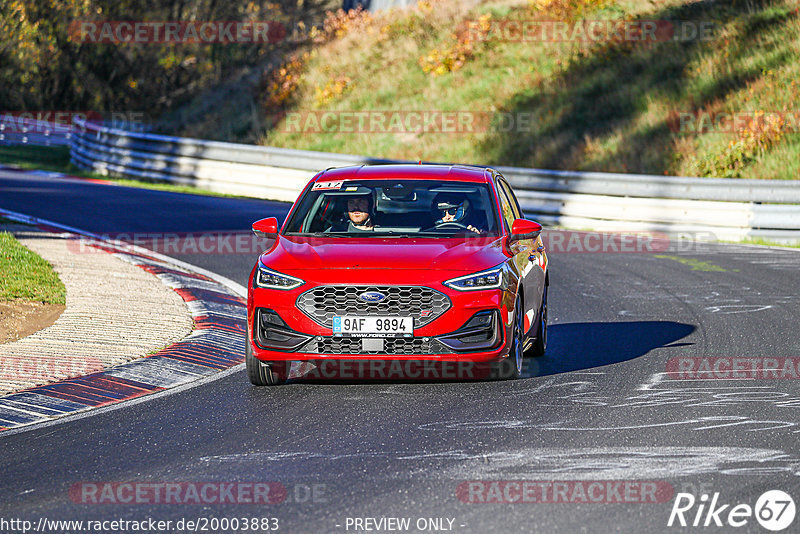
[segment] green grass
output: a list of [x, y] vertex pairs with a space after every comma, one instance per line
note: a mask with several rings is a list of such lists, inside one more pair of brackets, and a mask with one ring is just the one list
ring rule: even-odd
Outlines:
[[[300, 85], [285, 111], [462, 110], [506, 112], [514, 116], [526, 113], [535, 118], [527, 131], [504, 131], [499, 127], [476, 133], [300, 133], [287, 131], [285, 122], [263, 132], [260, 143], [283, 147], [360, 154], [374, 157], [579, 170], [772, 179], [800, 179], [800, 132], [790, 131], [768, 136], [760, 142], [748, 141], [742, 133], [692, 135], [675, 130], [675, 114], [796, 110], [800, 95], [800, 17], [796, 0], [731, 0], [724, 2], [618, 0], [610, 7], [585, 14], [586, 19], [666, 20], [714, 24], [710, 40], [667, 41], [648, 44], [607, 44], [491, 42], [479, 45], [461, 68], [435, 77], [422, 71], [419, 58], [452, 46], [459, 21], [474, 20], [481, 15], [525, 20], [547, 18], [547, 14], [531, 13], [528, 1], [491, 0], [474, 7], [457, 8], [458, 2], [436, 3], [430, 15], [413, 10], [376, 16], [367, 28], [315, 47], [305, 65]], [[346, 90], [323, 104], [317, 97], [319, 91], [341, 76], [349, 79]], [[276, 110], [261, 109], [266, 118]]]
[[32, 226], [29, 224], [20, 222], [4, 217], [0, 216], [0, 225], [15, 225], [28, 226]]
[[0, 145], [0, 163], [15, 165], [23, 169], [40, 170], [60, 172], [67, 172], [66, 169], [70, 164], [69, 147], [43, 147], [27, 145]]
[[93, 177], [103, 179], [123, 186], [134, 187], [162, 191], [177, 193], [232, 198], [251, 198], [241, 195], [230, 194], [211, 191], [188, 185], [181, 185], [157, 182], [152, 182], [122, 178], [98, 176]]
[[[668, 259], [690, 267], [692, 271], [717, 272], [726, 272], [727, 270], [710, 262], [699, 260], [695, 258], [689, 258], [670, 255], [655, 255], [656, 258], [663, 259]], [[734, 270], [734, 272], [738, 272], [738, 270]]]
[[751, 245], [764, 246], [768, 247], [795, 248], [800, 248], [800, 243], [793, 243], [789, 242], [787, 243], [769, 240], [761, 238], [749, 238], [741, 241], [733, 241], [725, 240], [719, 242], [725, 243], [729, 243]]
[[161, 182], [136, 180], [124, 178], [106, 176], [96, 173], [83, 171], [75, 166], [70, 162], [69, 147], [41, 147], [25, 145], [13, 145], [11, 146], [0, 146], [0, 163], [12, 165], [25, 169], [59, 172], [84, 178], [105, 180], [121, 185], [170, 192], [222, 197], [245, 198], [240, 195], [236, 195], [213, 192], [189, 185], [170, 184]]
[[66, 289], [51, 265], [39, 256], [23, 246], [9, 232], [0, 232], [0, 270], [3, 274], [0, 278], [0, 301], [23, 300], [55, 304], [65, 304]]

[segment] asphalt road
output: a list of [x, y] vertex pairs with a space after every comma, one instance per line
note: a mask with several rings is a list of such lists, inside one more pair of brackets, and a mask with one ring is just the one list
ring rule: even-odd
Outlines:
[[[729, 245], [699, 245], [687, 250], [646, 253], [551, 253], [551, 332], [546, 356], [526, 362], [526, 378], [508, 382], [342, 383], [294, 382], [278, 388], [253, 388], [242, 370], [202, 386], [100, 414], [0, 438], [0, 519], [118, 520], [276, 517], [283, 532], [354, 532], [354, 518], [410, 517], [413, 533], [420, 518], [446, 518], [442, 525], [456, 532], [629, 532], [696, 531], [703, 527], [667, 528], [675, 496], [653, 503], [585, 503], [573, 494], [559, 503], [474, 503], [456, 490], [463, 482], [496, 480], [571, 481], [570, 492], [579, 481], [652, 481], [676, 492], [719, 494], [718, 504], [754, 504], [764, 491], [778, 489], [800, 500], [800, 380], [754, 379], [675, 380], [664, 375], [670, 358], [776, 358], [800, 356], [797, 326], [800, 321], [800, 252]], [[0, 171], [0, 206], [95, 232], [246, 231], [255, 218], [286, 215], [287, 204], [173, 194]], [[131, 482], [279, 482], [288, 490], [287, 498], [279, 504], [85, 504], [69, 496], [76, 483]], [[183, 254], [179, 258], [245, 284], [256, 254]], [[708, 526], [704, 531], [766, 532], [752, 516], [742, 528]], [[691, 525], [698, 508], [697, 504], [684, 515]], [[725, 522], [732, 505], [718, 517]], [[798, 518], [787, 531], [798, 531]]]

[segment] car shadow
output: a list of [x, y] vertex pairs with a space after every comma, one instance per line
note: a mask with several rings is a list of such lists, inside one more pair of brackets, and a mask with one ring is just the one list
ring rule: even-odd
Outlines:
[[527, 358], [523, 376], [544, 376], [592, 368], [632, 360], [660, 347], [692, 345], [692, 343], [674, 343], [693, 333], [696, 327], [688, 324], [669, 321], [628, 321], [624, 322], [589, 322], [550, 324], [548, 330], [548, 346], [545, 355], [537, 358]]
[[[675, 343], [692, 333], [697, 328], [688, 324], [666, 321], [629, 321], [625, 322], [596, 322], [551, 324], [549, 328], [548, 348], [544, 356], [525, 358], [522, 377], [527, 378], [577, 371], [631, 360], [642, 356], [657, 348], [668, 346], [685, 346], [693, 343]], [[303, 384], [354, 385], [412, 383], [434, 383], [483, 381], [498, 372], [503, 373], [510, 369], [493, 369], [479, 364], [427, 362], [412, 360], [393, 362], [347, 361], [343, 363], [332, 360], [323, 362], [295, 362], [288, 383]]]

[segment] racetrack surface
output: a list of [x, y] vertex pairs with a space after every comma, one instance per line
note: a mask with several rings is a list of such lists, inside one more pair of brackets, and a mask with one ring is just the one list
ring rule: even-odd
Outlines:
[[[657, 481], [694, 494], [720, 492], [720, 503], [753, 505], [765, 490], [780, 489], [800, 499], [800, 380], [674, 380], [664, 375], [668, 360], [679, 357], [774, 358], [800, 356], [800, 341], [795, 334], [800, 317], [800, 254], [796, 251], [729, 245], [698, 245], [691, 250], [646, 254], [551, 254], [550, 343], [545, 357], [526, 361], [526, 379], [501, 382], [328, 383], [296, 381], [278, 388], [253, 388], [242, 370], [194, 388], [87, 417], [0, 437], [0, 517], [33, 519], [146, 519], [278, 517], [283, 532], [347, 532], [347, 518], [378, 517], [450, 518], [455, 532], [661, 532], [666, 528], [674, 498], [658, 503], [479, 504], [462, 502], [455, 491], [461, 482], [483, 480], [584, 481]], [[246, 231], [257, 218], [286, 215], [287, 203], [175, 194], [0, 170], [0, 207], [98, 233]], [[287, 500], [279, 504], [86, 504], [74, 501], [68, 493], [75, 483], [130, 482], [279, 482], [289, 490]], [[245, 284], [256, 254], [186, 255], [176, 257]], [[740, 531], [765, 532], [752, 517]], [[305, 491], [316, 485], [316, 500]], [[685, 517], [693, 521], [696, 507]]]

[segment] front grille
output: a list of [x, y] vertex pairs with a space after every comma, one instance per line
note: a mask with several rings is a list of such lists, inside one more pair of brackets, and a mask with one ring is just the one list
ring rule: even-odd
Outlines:
[[299, 348], [298, 352], [321, 354], [353, 354], [417, 355], [432, 354], [446, 354], [453, 353], [453, 351], [434, 339], [421, 337], [413, 338], [384, 338], [384, 351], [362, 351], [361, 338], [337, 337], [317, 337]]
[[[412, 316], [415, 328], [425, 326], [443, 314], [451, 305], [450, 299], [444, 294], [431, 288], [418, 286], [319, 286], [305, 292], [298, 297], [297, 304], [299, 309], [317, 323], [325, 327], [332, 328], [334, 316]], [[357, 298], [364, 292], [379, 292], [387, 296], [383, 301], [368, 303]]]

